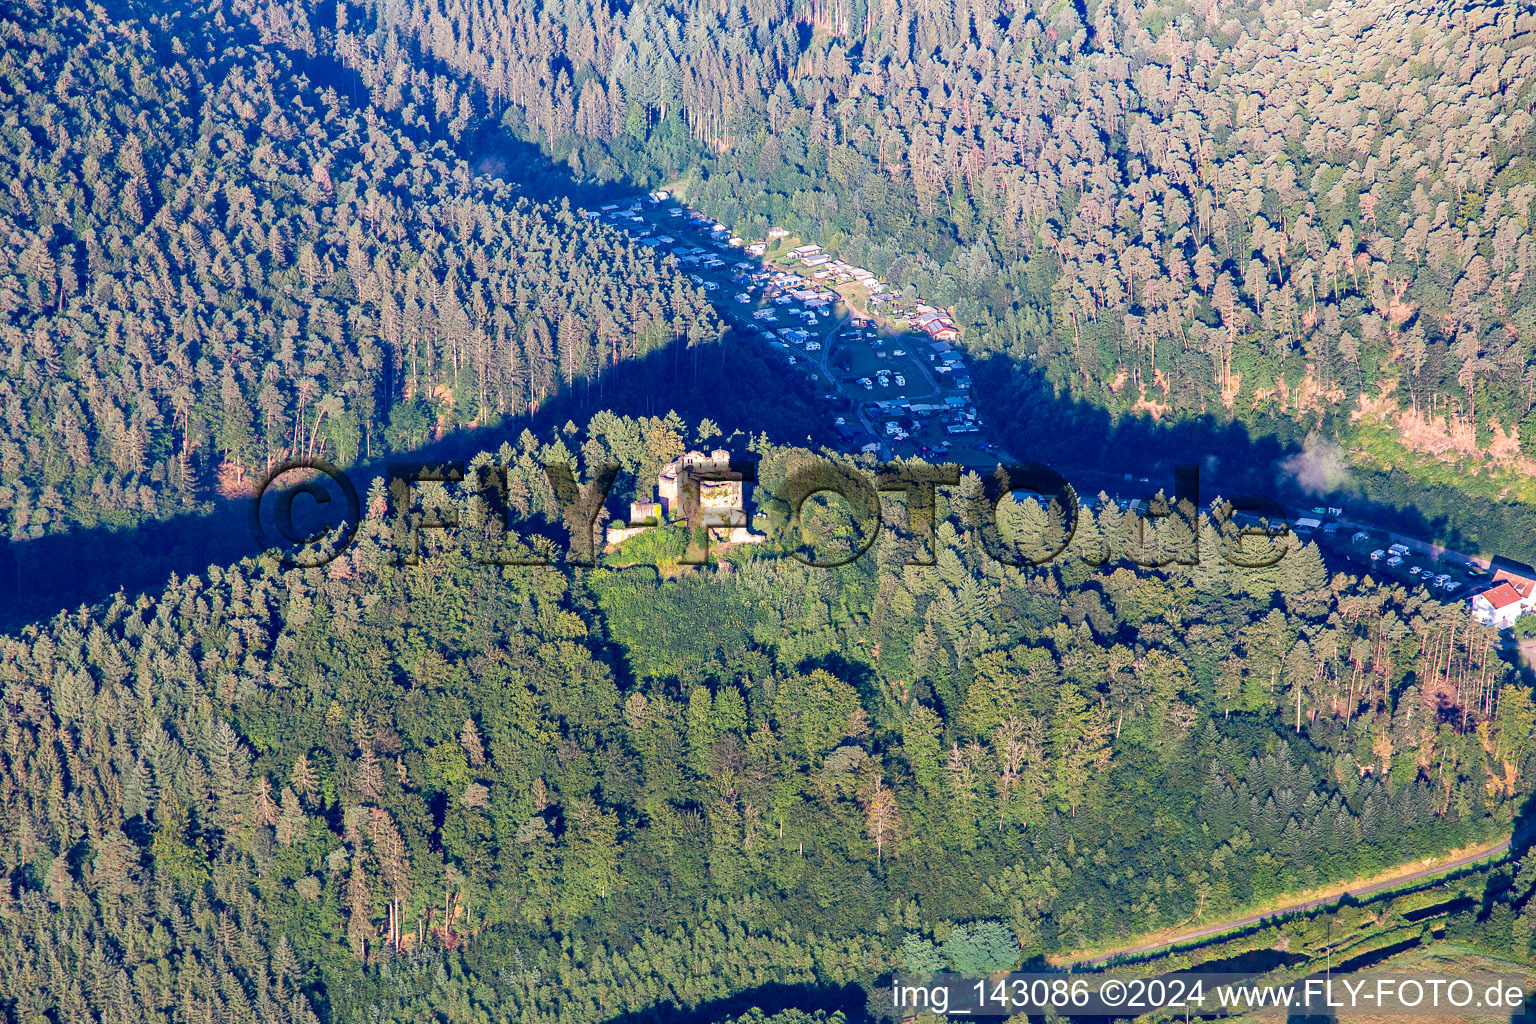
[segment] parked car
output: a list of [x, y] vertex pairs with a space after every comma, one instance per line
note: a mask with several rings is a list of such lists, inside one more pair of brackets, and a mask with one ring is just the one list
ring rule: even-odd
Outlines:
[[906, 382], [904, 375], [896, 374], [894, 379], [897, 386], [905, 386]]

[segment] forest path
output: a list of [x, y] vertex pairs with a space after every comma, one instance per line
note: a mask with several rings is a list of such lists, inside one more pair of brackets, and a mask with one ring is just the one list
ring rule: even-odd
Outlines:
[[[1157, 938], [1138, 944], [1095, 953], [1074, 952], [1048, 958], [1053, 965], [1063, 967], [1100, 964], [1113, 958], [1138, 954], [1232, 931], [1269, 919], [1314, 909], [1336, 902], [1347, 896], [1361, 898], [1442, 873], [1455, 871], [1488, 857], [1504, 853], [1511, 846], [1511, 838], [1472, 848], [1444, 861], [1434, 858], [1402, 865], [1373, 877], [1362, 885], [1359, 880], [1341, 884], [1299, 901], [1274, 907], [1239, 918], [1170, 934], [1159, 934]], [[1412, 863], [1422, 863], [1421, 867], [1406, 871]]]

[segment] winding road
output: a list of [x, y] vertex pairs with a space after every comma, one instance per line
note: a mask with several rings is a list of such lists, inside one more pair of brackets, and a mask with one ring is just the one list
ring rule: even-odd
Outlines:
[[1232, 931], [1270, 919], [1310, 910], [1338, 902], [1346, 897], [1362, 898], [1389, 889], [1400, 887], [1431, 876], [1456, 870], [1490, 857], [1503, 854], [1511, 846], [1511, 839], [1507, 838], [1499, 842], [1477, 848], [1466, 854], [1442, 863], [1433, 863], [1407, 874], [1369, 883], [1358, 888], [1340, 889], [1313, 899], [1279, 907], [1241, 918], [1189, 930], [1170, 937], [1094, 955], [1067, 958], [1051, 962], [1063, 967], [1099, 964], [1120, 957], [1135, 955]]

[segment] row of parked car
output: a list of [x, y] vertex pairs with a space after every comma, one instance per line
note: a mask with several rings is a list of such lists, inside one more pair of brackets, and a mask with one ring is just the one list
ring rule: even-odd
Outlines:
[[1441, 574], [1432, 576], [1429, 570], [1424, 570], [1417, 566], [1412, 566], [1409, 571], [1411, 575], [1419, 576], [1422, 582], [1431, 588], [1442, 589], [1452, 593], [1461, 587], [1461, 583], [1452, 580], [1448, 574]]
[[[1452, 594], [1462, 586], [1460, 582], [1453, 579], [1449, 573], [1435, 573], [1418, 565], [1411, 565], [1408, 570], [1409, 575], [1416, 578], [1425, 585], [1426, 589], [1440, 589]], [[1414, 552], [1402, 543], [1396, 543], [1385, 549], [1378, 549], [1371, 552], [1370, 557], [1373, 562], [1384, 561], [1389, 568], [1400, 569]], [[1470, 574], [1476, 569], [1469, 569]]]
[[[905, 388], [906, 380], [905, 375], [898, 373], [893, 373], [889, 370], [881, 369], [875, 373], [880, 387], [885, 388], [891, 385], [893, 378], [896, 386]], [[870, 377], [863, 377], [857, 382], [867, 390], [873, 390], [874, 382]]]

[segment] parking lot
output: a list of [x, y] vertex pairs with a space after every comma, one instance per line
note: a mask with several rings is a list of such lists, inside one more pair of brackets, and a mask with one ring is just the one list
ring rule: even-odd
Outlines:
[[[1395, 542], [1382, 531], [1348, 527], [1328, 530], [1315, 528], [1304, 537], [1317, 541], [1325, 551], [1346, 558], [1379, 581], [1397, 583], [1407, 588], [1418, 589], [1445, 601], [1464, 600], [1485, 588], [1489, 579], [1487, 570], [1450, 553], [1438, 558], [1424, 546]], [[1307, 518], [1304, 512], [1298, 515], [1297, 522]]]

